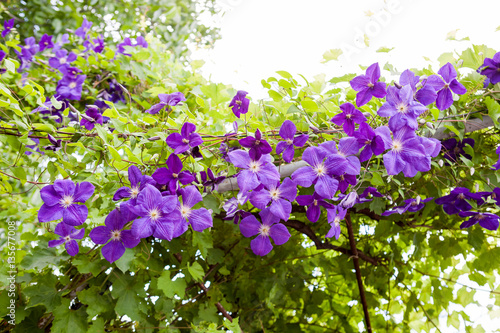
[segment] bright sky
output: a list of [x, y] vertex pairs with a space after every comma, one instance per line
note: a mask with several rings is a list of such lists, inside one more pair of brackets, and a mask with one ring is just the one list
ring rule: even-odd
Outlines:
[[[418, 0], [359, 0], [355, 1], [335, 0], [218, 0], [218, 4], [224, 9], [224, 15], [217, 16], [212, 24], [220, 25], [222, 37], [211, 50], [195, 50], [193, 58], [207, 61], [201, 72], [213, 81], [232, 85], [235, 89], [248, 91], [253, 99], [269, 97], [259, 81], [275, 75], [276, 70], [286, 70], [294, 75], [300, 73], [309, 79], [320, 73], [325, 73], [327, 79], [348, 73], [363, 73], [359, 65], [367, 66], [377, 61], [382, 65], [388, 62], [400, 71], [410, 68], [422, 68], [429, 64], [423, 57], [431, 58], [434, 71], [438, 69], [437, 57], [443, 53], [455, 50], [459, 52], [473, 44], [484, 44], [500, 52], [500, 31], [495, 31], [500, 25], [500, 0], [454, 1]], [[482, 306], [469, 305], [465, 310], [476, 324], [481, 323], [487, 332], [495, 332], [500, 326], [500, 320], [490, 318], [486, 304], [493, 304], [488, 292], [478, 292], [475, 298]], [[351, 54], [322, 65], [323, 55], [328, 49], [340, 48]], [[455, 328], [446, 326], [446, 315], [442, 312], [439, 325], [442, 332], [456, 332]], [[457, 29], [456, 38], [470, 37], [470, 42], [446, 40], [448, 33]], [[376, 53], [380, 47], [395, 48], [388, 53]], [[370, 47], [365, 47], [362, 42], [364, 34], [368, 35]], [[459, 281], [478, 288], [475, 283], [465, 279]], [[465, 330], [462, 322], [461, 332]]]

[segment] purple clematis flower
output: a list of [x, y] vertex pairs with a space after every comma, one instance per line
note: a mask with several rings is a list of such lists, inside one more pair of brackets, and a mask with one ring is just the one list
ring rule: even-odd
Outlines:
[[339, 184], [338, 189], [341, 193], [345, 192], [349, 186], [349, 185], [353, 185], [353, 186], [357, 184], [357, 177], [354, 175], [350, 175], [345, 173], [343, 174], [338, 176], [334, 176], [334, 178], [338, 180]]
[[63, 74], [63, 78], [68, 78], [74, 80], [76, 80], [78, 76], [78, 73], [80, 73], [83, 71], [78, 68], [74, 67], [70, 67], [70, 66], [66, 64], [66, 65], [59, 66], [58, 70]]
[[61, 221], [55, 228], [54, 233], [60, 236], [60, 238], [56, 240], [50, 240], [48, 243], [48, 247], [52, 248], [60, 245], [64, 243], [66, 250], [70, 256], [75, 256], [79, 251], [79, 247], [76, 239], [80, 240], [84, 237], [85, 233], [85, 229], [80, 229], [78, 230], [71, 226]]
[[449, 62], [442, 67], [441, 67], [438, 73], [441, 76], [436, 75], [432, 75], [428, 78], [427, 83], [437, 91], [436, 107], [440, 110], [444, 110], [448, 108], [453, 104], [453, 100], [452, 91], [457, 94], [461, 95], [466, 93], [467, 89], [456, 79], [457, 73], [454, 67]]
[[86, 128], [86, 129], [90, 131], [94, 128], [96, 123], [102, 125], [103, 123], [103, 117], [100, 111], [97, 107], [93, 106], [87, 106], [87, 109], [80, 122], [80, 126], [82, 126]]
[[77, 75], [76, 78], [68, 77], [70, 76], [65, 76], [59, 81], [55, 91], [60, 95], [60, 97], [64, 99], [75, 100], [80, 100], [82, 92], [83, 84], [86, 78], [86, 75]]
[[372, 98], [372, 97], [381, 98], [385, 97], [386, 93], [386, 82], [378, 82], [380, 75], [380, 68], [377, 62], [368, 67], [366, 71], [366, 75], [361, 75], [356, 77], [350, 81], [350, 84], [353, 89], [358, 92], [356, 96], [356, 103], [358, 107], [360, 107], [368, 103]]
[[456, 138], [451, 138], [442, 142], [442, 146], [445, 158], [453, 162], [459, 161], [459, 156], [463, 156], [469, 160], [473, 157], [465, 153], [464, 148], [466, 144], [473, 148], [475, 143], [474, 139], [470, 138], [466, 138], [459, 142]]
[[382, 216], [388, 216], [396, 213], [401, 215], [402, 214], [406, 212], [410, 212], [413, 213], [419, 211], [425, 207], [424, 203], [425, 203], [433, 199], [432, 197], [422, 200], [418, 197], [416, 199], [412, 198], [404, 200], [404, 205], [395, 207], [391, 210], [388, 210], [382, 213]]
[[262, 134], [258, 128], [255, 132], [255, 137], [249, 136], [239, 140], [240, 145], [247, 148], [251, 148], [249, 152], [254, 155], [256, 160], [260, 159], [263, 154], [268, 154], [272, 152], [272, 148], [266, 140], [262, 139]]
[[335, 141], [328, 141], [323, 143], [319, 145], [320, 148], [326, 151], [328, 155], [327, 162], [338, 163], [343, 160], [346, 166], [345, 171], [339, 174], [331, 174], [333, 175], [340, 176], [340, 174], [344, 173], [351, 175], [359, 175], [361, 168], [360, 160], [355, 155], [358, 153], [361, 146], [357, 138], [353, 137], [346, 137], [339, 140], [338, 151], [337, 149]]
[[377, 112], [380, 117], [390, 117], [389, 126], [393, 132], [405, 126], [407, 126], [414, 130], [418, 128], [417, 118], [428, 109], [425, 106], [413, 99], [413, 92], [410, 85], [407, 85], [399, 89], [393, 86], [388, 87], [386, 101]]
[[271, 186], [280, 180], [280, 175], [276, 166], [272, 163], [272, 159], [270, 155], [262, 155], [260, 159], [256, 159], [255, 156], [250, 153], [243, 150], [237, 150], [229, 153], [229, 157], [232, 164], [236, 167], [243, 169], [237, 176], [237, 182], [241, 191], [247, 192], [256, 188], [262, 184], [265, 186]]
[[[401, 86], [410, 85], [413, 92], [414, 99], [426, 106], [436, 101], [437, 95], [436, 91], [431, 86], [426, 84], [427, 80], [426, 79], [420, 82], [420, 77], [415, 75], [413, 72], [407, 69], [400, 75], [399, 83]], [[420, 89], [416, 89], [420, 87]]]
[[250, 100], [245, 96], [249, 93], [248, 92], [240, 90], [239, 90], [235, 96], [233, 98], [229, 105], [236, 117], [240, 118], [241, 113], [242, 114], [246, 114], [248, 111]]
[[494, 189], [493, 190], [491, 194], [491, 198], [496, 201], [496, 205], [499, 206], [500, 206], [500, 188], [498, 187]]
[[338, 206], [331, 209], [327, 209], [327, 219], [331, 226], [331, 228], [328, 233], [327, 232], [326, 238], [330, 238], [334, 236], [338, 240], [340, 236], [341, 231], [340, 226], [340, 222], [344, 219], [347, 212], [347, 210], [339, 206]]
[[38, 213], [38, 218], [40, 222], [47, 222], [63, 218], [63, 222], [71, 226], [77, 226], [84, 223], [88, 215], [88, 210], [86, 206], [77, 204], [78, 203], [83, 203], [93, 195], [95, 187], [90, 182], [84, 182], [77, 184], [68, 179], [62, 180], [58, 179], [51, 185], [45, 186], [40, 192], [41, 197], [44, 202]]
[[201, 171], [200, 173], [201, 183], [205, 188], [205, 192], [208, 190], [213, 191], [218, 189], [218, 184], [219, 184], [227, 178], [224, 176], [218, 176], [217, 178], [209, 167], [205, 173], [205, 171]]
[[265, 256], [271, 251], [273, 247], [269, 238], [271, 237], [276, 245], [281, 245], [286, 243], [291, 236], [285, 225], [279, 223], [280, 219], [270, 212], [269, 207], [259, 212], [262, 222], [262, 224], [258, 221], [256, 217], [252, 215], [244, 218], [240, 224], [240, 230], [243, 235], [248, 238], [257, 235], [259, 235], [250, 242], [252, 251], [257, 255], [261, 256]]
[[169, 112], [170, 111], [172, 106], [175, 106], [184, 101], [186, 101], [186, 99], [183, 93], [181, 92], [175, 92], [171, 94], [158, 94], [158, 96], [161, 102], [152, 106], [151, 108], [144, 112], [146, 112], [152, 114], [156, 114], [164, 108], [166, 107], [167, 112]]
[[45, 146], [44, 148], [45, 150], [58, 151], [62, 146], [62, 139], [57, 140], [50, 134], [48, 134], [47, 138], [52, 145]]
[[75, 35], [84, 39], [86, 39], [87, 36], [86, 36], [88, 32], [89, 32], [92, 25], [92, 22], [89, 22], [85, 17], [84, 19], [81, 26], [75, 31]]
[[2, 38], [4, 38], [9, 34], [12, 29], [14, 25], [15, 20], [13, 17], [12, 19], [4, 21], [4, 29], [1, 34]]
[[325, 201], [324, 198], [315, 192], [313, 195], [300, 195], [296, 197], [296, 200], [299, 205], [307, 207], [306, 216], [312, 223], [317, 222], [320, 216], [321, 212], [320, 206], [328, 209], [333, 209], [335, 206], [332, 204]]
[[125, 46], [129, 46], [133, 47], [131, 39], [129, 37], [125, 37], [127, 38], [124, 38], [123, 42], [117, 45], [117, 52], [126, 56], [131, 56], [131, 54], [127, 53], [126, 54]]
[[25, 39], [25, 44], [22, 48], [22, 54], [24, 58], [31, 59], [31, 57], [35, 55], [39, 50], [39, 46], [36, 42], [35, 38], [33, 37], [29, 37]]
[[133, 248], [139, 244], [140, 238], [133, 236], [131, 230], [123, 230], [123, 229], [127, 223], [134, 220], [137, 216], [132, 212], [127, 204], [122, 204], [119, 208], [115, 209], [109, 213], [105, 220], [105, 225], [96, 227], [90, 232], [89, 236], [95, 244], [107, 244], [102, 247], [101, 251], [104, 257], [108, 262], [112, 263], [121, 258], [125, 252], [126, 248]]
[[69, 64], [77, 59], [77, 55], [71, 51], [68, 55], [68, 51], [64, 49], [59, 50], [55, 52], [55, 57], [50, 58], [49, 61], [49, 65], [53, 68], [57, 69], [62, 66]]
[[469, 211], [473, 207], [465, 200], [475, 200], [480, 206], [484, 201], [480, 193], [472, 193], [466, 188], [458, 187], [453, 189], [450, 194], [436, 199], [435, 203], [439, 205], [443, 205], [443, 209], [447, 215], [451, 215], [459, 213], [461, 211]]
[[482, 227], [486, 229], [494, 231], [498, 229], [499, 225], [499, 221], [500, 217], [494, 214], [490, 213], [483, 213], [467, 211], [463, 211], [459, 213], [459, 216], [464, 217], [472, 217], [461, 224], [460, 227], [462, 229], [467, 228], [478, 223]]
[[39, 43], [39, 48], [40, 52], [44, 51], [45, 49], [49, 49], [54, 47], [54, 44], [52, 40], [52, 36], [45, 34], [41, 37], [41, 39]]
[[177, 191], [179, 182], [184, 185], [192, 183], [196, 178], [188, 171], [182, 171], [183, 167], [182, 162], [178, 156], [174, 154], [171, 154], [166, 161], [167, 167], [158, 168], [152, 175], [152, 178], [160, 185], [166, 185], [171, 194], [173, 194]]
[[496, 84], [500, 82], [500, 51], [493, 56], [493, 58], [485, 58], [483, 65], [480, 68], [480, 74], [487, 76], [489, 83]]
[[324, 161], [328, 151], [319, 147], [308, 147], [304, 152], [301, 158], [310, 165], [297, 169], [291, 176], [293, 181], [298, 185], [305, 187], [310, 187], [313, 183], [316, 192], [323, 198], [330, 199], [334, 196], [338, 186], [338, 181], [330, 176], [333, 175], [339, 175], [346, 171], [347, 163], [344, 158], [337, 155], [328, 156], [328, 160]]
[[148, 47], [148, 43], [147, 42], [143, 36], [139, 36], [136, 38], [136, 42], [135, 46], [140, 46], [144, 48], [147, 48]]
[[175, 154], [180, 154], [192, 148], [200, 145], [203, 143], [203, 139], [201, 137], [198, 133], [194, 133], [196, 130], [196, 125], [187, 122], [183, 124], [181, 129], [181, 133], [173, 133], [168, 136], [166, 140], [169, 147], [173, 149]]
[[141, 218], [133, 222], [131, 230], [134, 237], [145, 238], [153, 235], [156, 238], [171, 240], [178, 224], [171, 219], [174, 211], [178, 204], [178, 199], [176, 195], [172, 195], [162, 196], [161, 192], [152, 185], [147, 184], [137, 197], [137, 201], [135, 206], [129, 206], [130, 210]]
[[307, 141], [309, 137], [307, 134], [302, 134], [295, 138], [294, 137], [296, 133], [296, 127], [294, 123], [289, 120], [285, 120], [285, 121], [280, 128], [279, 133], [280, 137], [286, 141], [281, 141], [277, 143], [276, 149], [276, 153], [279, 154], [283, 153], [282, 157], [286, 163], [290, 163], [293, 159], [295, 150], [294, 151], [294, 147], [303, 147]]
[[289, 178], [285, 178], [281, 184], [277, 183], [260, 190], [255, 190], [251, 193], [250, 202], [256, 207], [260, 209], [265, 209], [269, 202], [272, 201], [270, 207], [270, 212], [286, 222], [289, 218], [292, 210], [292, 206], [290, 202], [294, 201], [297, 195], [297, 185]]
[[239, 192], [237, 197], [233, 197], [228, 200], [224, 203], [223, 208], [226, 212], [226, 216], [222, 220], [233, 220], [234, 224], [238, 224], [241, 219], [246, 217], [252, 215], [252, 214], [246, 211], [238, 209], [240, 204], [243, 205], [248, 201], [248, 193]]
[[141, 191], [149, 184], [154, 186], [156, 183], [153, 178], [147, 175], [143, 175], [137, 166], [133, 165], [128, 168], [128, 178], [130, 182], [130, 187], [124, 186], [118, 189], [113, 196], [113, 200], [116, 201], [125, 198], [130, 198], [129, 204], [133, 206], [137, 205], [137, 198]]
[[331, 119], [331, 122], [339, 126], [343, 125], [343, 130], [347, 135], [352, 136], [354, 132], [355, 128], [355, 123], [360, 124], [366, 122], [366, 118], [360, 111], [356, 109], [354, 105], [350, 103], [345, 103], [340, 106], [342, 113], [338, 114]]
[[364, 162], [370, 159], [374, 155], [376, 156], [381, 154], [384, 152], [385, 148], [384, 142], [381, 136], [377, 135], [373, 129], [366, 123], [360, 123], [359, 130], [354, 132], [354, 137], [357, 139], [360, 146], [364, 147], [360, 154], [359, 158], [360, 162]]
[[499, 156], [499, 160], [493, 165], [491, 169], [494, 170], [500, 170], [500, 146], [496, 149], [496, 154], [498, 154]]

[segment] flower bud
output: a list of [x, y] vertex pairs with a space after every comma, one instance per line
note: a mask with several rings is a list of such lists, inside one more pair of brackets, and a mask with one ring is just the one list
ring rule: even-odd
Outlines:
[[478, 54], [479, 56], [483, 56], [483, 52], [479, 52]]
[[430, 122], [426, 122], [426, 126], [430, 129], [434, 129], [434, 125]]
[[476, 183], [474, 185], [475, 192], [478, 192], [479, 190], [479, 185], [480, 184]]
[[444, 163], [442, 159], [441, 158], [438, 162], [438, 165], [441, 167], [443, 167]]
[[363, 112], [363, 115], [367, 118], [368, 118], [372, 117], [371, 113], [367, 112]]
[[352, 207], [356, 204], [358, 197], [358, 196], [356, 192], [350, 192], [340, 203], [341, 206], [347, 209]]
[[417, 205], [420, 204], [421, 200], [421, 197], [418, 195], [416, 198], [416, 203]]
[[472, 166], [470, 169], [470, 175], [472, 176], [474, 174], [475, 170], [474, 166], [473, 168]]
[[158, 136], [154, 136], [147, 139], [150, 141], [155, 141], [160, 139], [160, 137]]
[[419, 120], [420, 125], [421, 124], [425, 124], [426, 122], [426, 120], [422, 118], [420, 119]]
[[464, 59], [462, 59], [458, 61], [457, 66], [457, 67], [461, 67], [462, 66], [464, 61], [462, 60]]

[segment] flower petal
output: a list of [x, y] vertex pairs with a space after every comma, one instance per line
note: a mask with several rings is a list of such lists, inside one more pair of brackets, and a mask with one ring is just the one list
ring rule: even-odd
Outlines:
[[251, 241], [251, 248], [255, 255], [264, 256], [268, 254], [272, 249], [273, 247], [270, 241], [269, 237], [265, 237], [265, 236], [260, 235]]
[[260, 233], [261, 223], [257, 220], [255, 216], [251, 215], [250, 215], [241, 220], [239, 227], [241, 232], [242, 233], [244, 237], [251, 237], [256, 235]]
[[104, 244], [108, 242], [110, 240], [111, 236], [111, 230], [106, 226], [98, 226], [93, 229], [90, 232], [89, 236], [94, 243], [97, 244]]
[[52, 206], [48, 206], [47, 204], [43, 204], [38, 212], [38, 216], [39, 222], [47, 222], [61, 219], [63, 216], [63, 210], [62, 206], [58, 205]]
[[213, 222], [211, 214], [206, 208], [202, 208], [195, 210], [191, 211], [191, 213], [189, 217], [189, 222], [192, 226], [193, 230], [201, 232], [202, 231], [213, 226]]
[[291, 236], [291, 235], [285, 225], [279, 223], [274, 225], [270, 228], [269, 236], [273, 239], [275, 245], [280, 245], [284, 244], [288, 241]]
[[70, 256], [74, 256], [79, 253], [79, 248], [78, 244], [75, 240], [71, 240], [67, 242], [66, 241], [65, 247], [67, 251]]
[[104, 257], [108, 262], [112, 263], [122, 257], [125, 252], [125, 247], [122, 243], [122, 242], [115, 240], [113, 240], [104, 246], [101, 250], [102, 253]]
[[69, 225], [73, 226], [77, 226], [83, 224], [87, 218], [88, 214], [88, 208], [84, 205], [72, 204], [67, 208], [63, 210], [63, 222]]

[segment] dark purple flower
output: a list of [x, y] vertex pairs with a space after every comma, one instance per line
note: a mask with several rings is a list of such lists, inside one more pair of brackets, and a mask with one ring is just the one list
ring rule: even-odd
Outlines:
[[246, 114], [248, 111], [250, 100], [245, 96], [248, 94], [246, 91], [239, 90], [237, 93], [233, 98], [229, 105], [230, 109], [231, 107], [233, 112], [239, 119], [241, 114]]
[[117, 82], [115, 78], [107, 80], [108, 86], [109, 87], [102, 91], [96, 96], [99, 98], [116, 103], [119, 101], [123, 102], [125, 104], [127, 102], [124, 95], [123, 89], [124, 89], [122, 85]]
[[86, 39], [87, 36], [86, 36], [88, 32], [89, 32], [92, 25], [92, 22], [89, 22], [85, 17], [84, 19], [81, 26], [75, 31], [75, 35], [84, 39]]
[[336, 206], [323, 200], [324, 198], [315, 192], [313, 195], [300, 195], [296, 197], [296, 200], [299, 205], [307, 207], [306, 216], [312, 223], [317, 222], [320, 216], [321, 212], [320, 206], [328, 209], [332, 209]]
[[58, 151], [62, 146], [62, 139], [57, 140], [50, 134], [48, 134], [47, 138], [52, 145], [46, 146], [44, 148], [45, 150]]
[[124, 186], [118, 189], [113, 196], [113, 200], [116, 201], [125, 198], [130, 198], [129, 204], [135, 206], [137, 201], [137, 198], [140, 192], [144, 189], [147, 184], [156, 185], [156, 184], [152, 177], [147, 175], [143, 175], [137, 166], [133, 165], [128, 168], [128, 178], [130, 182], [130, 187]]
[[44, 118], [50, 117], [52, 119], [56, 118], [55, 119], [56, 123], [61, 123], [63, 119], [63, 117], [62, 113], [68, 106], [67, 102], [61, 99], [62, 98], [58, 95], [53, 96], [57, 101], [61, 102], [61, 106], [58, 110], [55, 107], [52, 103], [51, 99], [47, 97], [46, 101], [43, 105], [38, 107], [34, 109], [31, 113], [38, 113], [42, 114]]
[[326, 238], [330, 238], [334, 236], [338, 240], [340, 236], [341, 231], [340, 226], [340, 222], [344, 219], [347, 212], [347, 210], [339, 206], [337, 206], [332, 209], [327, 209], [327, 219], [331, 226], [331, 228], [328, 233], [327, 232]]
[[338, 176], [334, 176], [334, 178], [338, 180], [339, 184], [338, 189], [342, 193], [346, 191], [350, 184], [351, 185], [356, 185], [357, 183], [357, 177], [354, 175], [350, 175], [345, 173], [343, 174]]
[[44, 51], [45, 49], [49, 49], [54, 47], [54, 44], [52, 40], [52, 36], [45, 34], [41, 37], [41, 39], [39, 43], [39, 48], [40, 52]]
[[467, 92], [466, 88], [456, 79], [457, 75], [455, 68], [449, 62], [442, 67], [441, 67], [438, 73], [441, 76], [436, 75], [432, 75], [428, 78], [427, 82], [437, 93], [436, 105], [439, 110], [444, 110], [448, 108], [453, 104], [453, 100], [452, 91], [457, 94], [461, 95]]
[[271, 213], [283, 220], [287, 221], [289, 218], [292, 210], [292, 206], [290, 202], [294, 201], [297, 195], [297, 187], [293, 181], [289, 178], [285, 178], [281, 184], [277, 183], [259, 190], [255, 190], [251, 193], [250, 202], [256, 207], [260, 209], [264, 209], [270, 201], [272, 202], [269, 208]]
[[82, 92], [83, 84], [86, 78], [86, 75], [79, 75], [75, 77], [77, 78], [72, 78], [68, 76], [64, 76], [58, 83], [56, 88], [56, 92], [60, 95], [60, 97], [64, 99], [75, 100], [80, 100]]
[[79, 247], [76, 239], [80, 240], [84, 237], [85, 233], [85, 229], [81, 229], [77, 230], [74, 227], [63, 222], [61, 222], [55, 227], [54, 233], [60, 236], [60, 238], [56, 240], [50, 240], [48, 243], [48, 247], [52, 248], [60, 245], [64, 243], [66, 250], [70, 256], [75, 256], [79, 251]]
[[381, 197], [385, 196], [383, 195], [374, 187], [367, 187], [362, 193], [359, 197], [359, 198], [363, 199], [369, 197], [367, 196], [371, 195], [374, 197]]
[[347, 169], [347, 163], [344, 158], [343, 158], [338, 155], [329, 156], [325, 162], [324, 160], [327, 155], [327, 151], [318, 147], [308, 147], [304, 152], [301, 158], [310, 165], [297, 169], [291, 176], [293, 181], [298, 185], [305, 187], [310, 187], [313, 183], [316, 192], [323, 198], [330, 199], [334, 196], [338, 186], [338, 181], [330, 176], [342, 174]]
[[93, 39], [93, 48], [94, 52], [98, 53], [102, 53], [105, 47], [104, 42], [104, 40], [102, 36], [98, 36], [100, 37]]
[[201, 137], [198, 133], [194, 133], [196, 130], [196, 125], [188, 122], [183, 124], [181, 129], [181, 133], [172, 133], [167, 137], [166, 141], [169, 147], [173, 149], [175, 154], [180, 154], [188, 150], [193, 147], [199, 146], [203, 143], [203, 139]]
[[6, 57], [6, 53], [2, 50], [0, 50], [0, 62], [4, 60], [3, 59]]
[[459, 213], [461, 211], [469, 211], [472, 207], [467, 200], [475, 200], [480, 206], [484, 201], [481, 194], [477, 193], [472, 193], [466, 188], [458, 187], [453, 189], [450, 194], [436, 199], [435, 203], [439, 205], [443, 205], [443, 209], [447, 215], [451, 215]]
[[494, 170], [500, 170], [500, 146], [496, 149], [496, 154], [498, 154], [499, 156], [499, 160], [493, 165], [491, 169]]
[[383, 98], [386, 94], [386, 82], [378, 82], [380, 75], [380, 69], [378, 63], [375, 63], [368, 67], [366, 71], [366, 75], [361, 75], [356, 77], [350, 81], [350, 84], [353, 89], [358, 92], [356, 96], [356, 103], [358, 107], [366, 104], [374, 97], [379, 98]]
[[428, 109], [420, 103], [414, 100], [412, 90], [410, 85], [407, 85], [399, 89], [393, 86], [389, 87], [387, 92], [386, 101], [377, 112], [380, 117], [390, 117], [389, 126], [393, 132], [405, 126], [407, 126], [414, 130], [418, 128], [417, 117]]
[[261, 132], [258, 128], [255, 132], [255, 137], [249, 136], [239, 140], [240, 145], [247, 148], [251, 148], [250, 149], [249, 153], [256, 157], [254, 159], [258, 160], [264, 154], [268, 154], [272, 152], [272, 148], [268, 142], [262, 138]]
[[423, 80], [420, 83], [420, 77], [415, 75], [412, 71], [406, 70], [400, 75], [399, 83], [401, 86], [410, 85], [412, 89], [413, 93], [414, 99], [421, 103], [425, 106], [435, 102], [437, 95], [436, 91], [431, 86], [426, 84], [427, 80]]
[[200, 172], [201, 183], [205, 188], [206, 192], [209, 188], [211, 192], [218, 189], [218, 184], [219, 184], [227, 178], [224, 176], [217, 176], [217, 178], [209, 167], [206, 172], [204, 171]]
[[361, 123], [358, 130], [354, 132], [354, 137], [357, 139], [360, 146], [364, 147], [360, 154], [359, 158], [360, 162], [364, 162], [370, 159], [373, 155], [377, 156], [383, 153], [385, 149], [384, 142], [381, 136], [377, 135], [373, 129], [366, 123]]
[[84, 223], [88, 215], [88, 210], [86, 206], [77, 204], [78, 203], [84, 203], [94, 192], [95, 187], [90, 182], [84, 182], [77, 184], [68, 179], [62, 180], [58, 179], [51, 185], [45, 186], [40, 192], [41, 197], [44, 202], [38, 213], [38, 218], [40, 222], [47, 222], [60, 219], [62, 218], [64, 223], [73, 226], [77, 226]]
[[269, 207], [259, 212], [262, 222], [262, 224], [258, 221], [256, 217], [252, 215], [244, 218], [240, 224], [240, 230], [243, 235], [248, 238], [257, 235], [259, 235], [251, 241], [251, 248], [255, 255], [264, 256], [270, 252], [273, 247], [269, 238], [271, 237], [276, 245], [281, 245], [286, 243], [291, 236], [285, 225], [279, 223], [280, 219], [270, 212]]
[[60, 41], [54, 44], [53, 51], [54, 53], [60, 50], [61, 50], [62, 46], [67, 43], [69, 42], [69, 33], [68, 35], [67, 33], [62, 35]]
[[260, 157], [260, 159], [256, 159], [246, 151], [242, 150], [237, 150], [229, 153], [229, 158], [232, 164], [236, 167], [243, 169], [237, 176], [237, 180], [240, 190], [244, 192], [247, 192], [256, 188], [260, 185], [271, 186], [280, 180], [280, 175], [277, 168], [272, 162], [271, 156], [267, 154]]
[[318, 146], [322, 149], [327, 153], [327, 163], [338, 163], [343, 160], [346, 166], [345, 170], [339, 174], [337, 173], [331, 175], [339, 176], [344, 173], [351, 175], [359, 175], [361, 168], [360, 159], [354, 155], [359, 154], [358, 153], [361, 146], [357, 138], [351, 137], [347, 137], [340, 139], [337, 151], [337, 149], [335, 141], [328, 141], [321, 144]]
[[500, 206], [500, 188], [498, 187], [494, 189], [493, 190], [491, 194], [491, 198], [496, 201], [496, 205], [499, 206]]
[[182, 161], [180, 159], [176, 154], [171, 154], [166, 161], [167, 167], [158, 168], [152, 175], [152, 178], [160, 185], [166, 185], [171, 194], [173, 194], [177, 191], [178, 187], [178, 182], [184, 185], [192, 183], [196, 178], [188, 171], [182, 171], [183, 167]]
[[102, 125], [103, 123], [103, 117], [100, 111], [97, 107], [91, 106], [87, 106], [87, 109], [80, 122], [80, 126], [84, 126], [87, 130], [92, 130], [95, 126], [96, 123]]
[[70, 52], [68, 55], [68, 51], [64, 49], [59, 50], [55, 52], [55, 57], [50, 58], [49, 61], [49, 65], [52, 67], [57, 69], [62, 66], [65, 65], [69, 64], [77, 59], [76, 53]]
[[415, 199], [412, 198], [404, 200], [404, 205], [395, 207], [391, 210], [388, 210], [382, 213], [382, 216], [388, 216], [396, 213], [401, 215], [402, 214], [408, 211], [413, 213], [419, 211], [425, 207], [424, 203], [425, 203], [433, 199], [432, 197], [422, 200], [418, 197]]
[[151, 108], [145, 111], [146, 112], [152, 114], [156, 114], [160, 111], [166, 106], [167, 106], [167, 112], [169, 112], [170, 111], [172, 106], [175, 106], [181, 102], [186, 101], [186, 99], [183, 93], [181, 92], [174, 92], [176, 93], [168, 94], [158, 94], [158, 96], [161, 102], [152, 106]]
[[343, 125], [343, 130], [347, 135], [352, 136], [354, 132], [355, 128], [355, 123], [360, 124], [366, 122], [366, 118], [360, 111], [356, 109], [354, 105], [350, 103], [345, 103], [340, 106], [342, 113], [338, 114], [331, 119], [331, 122], [339, 126]]
[[14, 25], [15, 20], [13, 17], [12, 19], [4, 21], [4, 29], [1, 34], [4, 39], [8, 34], [9, 34], [12, 29]]
[[456, 138], [451, 138], [442, 142], [442, 148], [444, 153], [444, 157], [449, 160], [453, 162], [459, 161], [459, 156], [463, 156], [468, 159], [472, 158], [471, 156], [465, 153], [464, 148], [466, 144], [473, 148], [475, 143], [474, 139], [470, 138], [466, 138], [459, 142]]
[[125, 252], [126, 248], [133, 248], [139, 244], [140, 238], [133, 236], [131, 230], [123, 230], [123, 229], [127, 223], [134, 220], [137, 216], [132, 212], [127, 204], [123, 204], [109, 213], [105, 220], [105, 225], [96, 227], [90, 232], [89, 236], [95, 244], [107, 244], [102, 247], [101, 252], [106, 260], [111, 263], [121, 258]]
[[63, 78], [67, 78], [72, 80], [76, 80], [79, 72], [80, 73], [83, 71], [78, 68], [69, 66], [70, 65], [66, 64], [58, 67], [58, 70], [63, 74]]
[[459, 213], [459, 216], [464, 217], [472, 217], [461, 224], [460, 227], [462, 229], [467, 228], [478, 223], [482, 227], [486, 229], [494, 231], [498, 229], [499, 225], [499, 221], [500, 217], [494, 214], [490, 213], [483, 213], [468, 211], [463, 211]]
[[485, 58], [483, 64], [480, 68], [480, 74], [485, 75], [489, 79], [489, 83], [494, 84], [496, 84], [500, 82], [500, 51], [493, 56], [493, 58]]
[[277, 143], [276, 149], [276, 153], [279, 154], [283, 153], [282, 157], [286, 163], [290, 163], [293, 159], [295, 150], [294, 151], [294, 147], [303, 147], [308, 140], [309, 136], [305, 134], [299, 135], [298, 137], [294, 137], [296, 133], [296, 127], [294, 123], [289, 120], [285, 120], [280, 128], [279, 133], [280, 137], [286, 141], [281, 141]]

